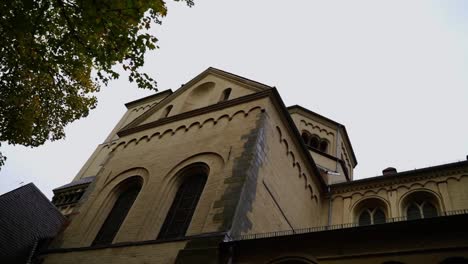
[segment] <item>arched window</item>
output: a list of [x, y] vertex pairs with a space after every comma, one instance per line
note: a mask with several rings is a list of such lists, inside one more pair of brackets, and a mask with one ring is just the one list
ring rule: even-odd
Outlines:
[[371, 213], [367, 210], [365, 210], [360, 214], [359, 219], [359, 225], [370, 225], [372, 223], [371, 218]]
[[379, 224], [384, 223], [386, 222], [386, 218], [385, 214], [382, 209], [378, 208], [374, 210], [372, 220], [373, 220], [373, 224]]
[[228, 100], [232, 90], [231, 88], [228, 88], [224, 90], [220, 99], [219, 102], [223, 102]]
[[320, 143], [319, 150], [323, 152], [327, 152], [328, 148], [328, 143], [327, 141], [322, 139]]
[[353, 212], [354, 210], [355, 221], [360, 225], [369, 225], [385, 223], [386, 221], [388, 209], [387, 203], [381, 198], [370, 197], [365, 199], [361, 201], [354, 207]]
[[360, 213], [358, 221], [359, 225], [365, 225], [378, 224], [385, 223], [386, 216], [385, 215], [384, 211], [380, 208], [366, 208]]
[[403, 204], [403, 208], [405, 209], [406, 216], [408, 220], [418, 219], [425, 218], [429, 218], [438, 216], [438, 210], [436, 206], [438, 200], [432, 194], [427, 192], [422, 191], [420, 192], [416, 192], [406, 197]]
[[208, 173], [206, 168], [202, 166], [197, 166], [189, 169], [182, 173], [183, 181], [178, 190], [173, 201], [160, 232], [159, 231], [158, 239], [165, 239], [181, 237], [185, 236], [186, 232], [188, 228], [206, 182]]
[[430, 202], [428, 201], [414, 201], [409, 204], [409, 205], [407, 209], [407, 217], [409, 220], [413, 219], [428, 218], [437, 216], [438, 214], [436, 207]]
[[164, 110], [164, 111], [161, 117], [161, 118], [165, 118], [169, 116], [169, 114], [173, 107], [173, 105], [171, 105], [167, 106]]
[[310, 137], [309, 133], [308, 133], [304, 131], [301, 136], [305, 144], [308, 145], [310, 144]]
[[136, 177], [132, 177], [119, 185], [119, 195], [112, 208], [109, 214], [101, 227], [92, 245], [107, 245], [111, 244], [115, 237], [121, 225], [125, 219], [137, 196], [141, 189], [142, 183], [140, 179]]
[[314, 134], [310, 134], [310, 132], [304, 130], [303, 132], [302, 130], [301, 136], [306, 146], [313, 148], [326, 153], [328, 150], [328, 144], [329, 146], [328, 140], [320, 138], [318, 135]]
[[314, 136], [311, 137], [310, 142], [310, 147], [317, 149], [319, 148], [319, 141], [320, 141], [318, 137], [314, 135]]

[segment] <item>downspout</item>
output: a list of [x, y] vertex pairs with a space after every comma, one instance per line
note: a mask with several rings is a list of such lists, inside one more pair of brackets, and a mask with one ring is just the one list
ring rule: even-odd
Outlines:
[[[328, 206], [328, 226], [331, 226], [332, 216], [332, 206], [331, 191], [330, 182], [329, 182], [327, 187], [327, 191], [328, 191], [327, 195], [329, 199]], [[335, 145], [335, 157], [339, 159], [341, 158], [339, 155], [340, 146], [338, 144], [340, 141], [338, 137], [341, 137], [340, 128], [340, 127], [338, 124], [336, 128]], [[336, 160], [335, 165], [335, 171], [338, 172], [338, 163]]]
[[[337, 125], [336, 131], [335, 142], [335, 157], [339, 159], [342, 158], [339, 155], [339, 148], [338, 144], [339, 140], [338, 137], [341, 137], [341, 134], [339, 129], [341, 128]], [[335, 162], [335, 171], [338, 172], [338, 162]]]
[[328, 212], [328, 226], [331, 226], [332, 212], [332, 203], [330, 185], [328, 185], [327, 190], [328, 188], [328, 192], [327, 195], [329, 199]]

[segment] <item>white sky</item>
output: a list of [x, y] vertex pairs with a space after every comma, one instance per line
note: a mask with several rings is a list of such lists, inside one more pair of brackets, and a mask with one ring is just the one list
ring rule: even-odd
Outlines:
[[[168, 2], [169, 12], [162, 25], [155, 28], [161, 49], [148, 54], [145, 70], [157, 79], [160, 91], [177, 88], [210, 66], [216, 67], [278, 88], [286, 105], [298, 104], [345, 125], [348, 131], [359, 163], [355, 170], [355, 179], [380, 175], [382, 169], [391, 165], [401, 171], [441, 164], [465, 159], [468, 154], [468, 1], [406, 1], [296, 1], [198, 0], [192, 9], [183, 4]], [[2, 146], [2, 151], [9, 159], [0, 172], [0, 194], [33, 181], [48, 197], [52, 196], [52, 189], [71, 181], [98, 144], [102, 142], [125, 111], [124, 103], [152, 93], [137, 89], [124, 77], [113, 82], [99, 94], [99, 106], [86, 118], [75, 122], [66, 129], [68, 138], [33, 149], [17, 146]]]

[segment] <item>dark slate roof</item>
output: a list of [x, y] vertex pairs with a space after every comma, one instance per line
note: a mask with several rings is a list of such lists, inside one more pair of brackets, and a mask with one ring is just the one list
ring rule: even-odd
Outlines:
[[76, 181], [73, 181], [69, 183], [54, 189], [53, 191], [55, 192], [59, 190], [68, 188], [80, 185], [91, 183], [95, 178], [95, 176], [90, 176], [88, 177], [82, 178]]
[[33, 183], [30, 183], [0, 196], [0, 259], [2, 263], [26, 263], [35, 246], [36, 242], [41, 239], [54, 237], [61, 229], [66, 220], [64, 217], [47, 198]]

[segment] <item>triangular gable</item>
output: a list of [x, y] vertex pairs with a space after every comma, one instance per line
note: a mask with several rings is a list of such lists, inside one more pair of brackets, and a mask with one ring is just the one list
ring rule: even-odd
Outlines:
[[[144, 124], [153, 122], [164, 117], [169, 111], [169, 116], [175, 115], [195, 109], [217, 103], [225, 89], [232, 88], [230, 99], [266, 90], [271, 88], [270, 86], [230, 73], [214, 68], [210, 67], [194, 78], [156, 105], [152, 107], [123, 128], [124, 130]], [[197, 89], [202, 92], [194, 91]]]

